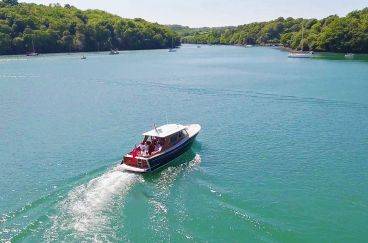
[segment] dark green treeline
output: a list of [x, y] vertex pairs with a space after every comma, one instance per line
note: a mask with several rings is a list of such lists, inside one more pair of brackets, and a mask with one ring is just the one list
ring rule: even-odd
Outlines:
[[[187, 43], [224, 44], [242, 45], [246, 44], [255, 45], [281, 44], [294, 49], [299, 49], [319, 51], [345, 52], [368, 53], [368, 7], [358, 11], [354, 11], [350, 13], [345, 17], [339, 17], [335, 15], [319, 20], [315, 19], [307, 19], [279, 18], [272, 21], [247, 24], [236, 27], [212, 28], [201, 28], [193, 29], [186, 27], [175, 25], [169, 26], [181, 36], [182, 42]], [[302, 42], [302, 25], [304, 28], [304, 39]]]
[[36, 52], [44, 53], [59, 52], [92, 51], [104, 51], [117, 48], [122, 50], [131, 49], [155, 49], [172, 47], [172, 40], [175, 45], [179, 45], [179, 39], [176, 33], [168, 28], [158, 24], [148, 22], [142, 19], [126, 19], [98, 10], [91, 10], [83, 11], [69, 5], [62, 6], [55, 4], [49, 6], [23, 3], [19, 3], [15, 0], [4, 0], [0, 2], [0, 54], [22, 54], [33, 51], [33, 45]]

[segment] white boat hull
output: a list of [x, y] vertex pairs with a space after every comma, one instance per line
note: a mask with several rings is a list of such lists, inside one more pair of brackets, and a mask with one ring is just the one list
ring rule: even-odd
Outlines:
[[311, 53], [289, 53], [288, 56], [290, 58], [310, 58], [314, 55]]

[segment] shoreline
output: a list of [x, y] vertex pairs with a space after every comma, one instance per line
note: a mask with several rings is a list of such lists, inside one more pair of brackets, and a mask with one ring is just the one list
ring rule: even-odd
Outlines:
[[[44, 55], [55, 54], [79, 54], [98, 53], [107, 53], [111, 51], [109, 50], [105, 50], [103, 51], [89, 51], [63, 52], [36, 52], [39, 54], [36, 56], [27, 56], [27, 54], [26, 53], [14, 54], [4, 54], [0, 55], [0, 57], [22, 56], [27, 57], [35, 57]], [[169, 50], [170, 48], [171, 47], [166, 47], [164, 48], [155, 48], [149, 49], [151, 48], [143, 49], [132, 49], [116, 50], [119, 52], [138, 51], [153, 50]], [[179, 49], [181, 45], [178, 46], [174, 48]]]
[[[247, 45], [239, 44], [210, 44], [204, 43], [200, 44], [192, 43], [184, 43], [182, 44], [193, 45], [199, 45], [218, 46], [230, 46], [247, 48], [262, 47], [268, 47], [272, 48], [279, 49], [282, 51], [293, 52], [302, 52], [299, 50], [293, 49], [289, 47], [287, 47], [280, 45], [274, 45], [270, 44], [262, 45], [253, 45], [250, 47], [245, 46]], [[368, 53], [362, 52], [341, 52], [323, 51], [310, 50], [308, 51], [302, 51], [305, 52], [309, 52], [311, 51], [316, 54], [339, 54], [343, 55], [348, 53], [352, 53], [356, 55], [368, 55]]]
[[[181, 46], [186, 45], [192, 45], [196, 46], [200, 45], [211, 46], [229, 46], [246, 48], [250, 48], [265, 47], [277, 49], [284, 52], [295, 52], [293, 53], [301, 52], [300, 50], [296, 50], [289, 47], [287, 47], [280, 45], [255, 45], [249, 46], [237, 44], [212, 44], [202, 43], [198, 44], [194, 43], [182, 43], [174, 49], [179, 49]], [[108, 50], [104, 50], [106, 51], [89, 51], [67, 52], [53, 52], [37, 53], [40, 55], [36, 56], [27, 56], [27, 54], [6, 54], [0, 55], [0, 58], [5, 57], [36, 57], [46, 55], [52, 55], [61, 54], [66, 55], [64, 54], [76, 55], [80, 54], [81, 55], [93, 53], [98, 54], [98, 53], [105, 54], [111, 52]], [[133, 49], [117, 50], [120, 52], [140, 51], [161, 50], [168, 50], [171, 48], [167, 47], [169, 48], [164, 48], [142, 49]], [[338, 54], [343, 55], [347, 53], [345, 52], [338, 52], [318, 51], [312, 51], [313, 53], [318, 54]], [[359, 55], [368, 55], [368, 53], [354, 53], [352, 54]], [[310, 52], [308, 51], [303, 51], [306, 52]]]

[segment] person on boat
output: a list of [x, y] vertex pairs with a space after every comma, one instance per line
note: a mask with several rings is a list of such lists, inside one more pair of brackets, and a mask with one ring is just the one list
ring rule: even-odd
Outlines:
[[140, 143], [137, 147], [137, 148], [140, 154], [143, 150], [145, 148], [143, 147], [143, 143]]
[[161, 152], [162, 148], [162, 145], [159, 143], [157, 143], [155, 147], [155, 151], [158, 153]]
[[150, 155], [154, 152], [155, 148], [154, 144], [152, 142], [148, 141], [147, 143], [148, 147], [148, 154]]
[[162, 148], [161, 144], [157, 141], [153, 144], [153, 150], [151, 154], [152, 155], [153, 155], [157, 154], [161, 152]]
[[138, 147], [139, 154], [142, 156], [145, 156], [146, 154], [146, 150], [147, 150], [145, 142], [143, 142], [139, 144]]
[[136, 160], [136, 158], [140, 151], [140, 148], [139, 147], [135, 147], [132, 152], [132, 161], [135, 162]]
[[149, 143], [151, 142], [147, 141], [144, 146], [144, 156], [148, 156], [149, 152]]

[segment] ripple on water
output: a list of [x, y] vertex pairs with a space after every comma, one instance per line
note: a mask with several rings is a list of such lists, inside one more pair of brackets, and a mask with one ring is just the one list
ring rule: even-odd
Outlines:
[[[159, 177], [157, 181], [155, 179], [153, 186], [153, 194], [149, 201], [152, 206], [149, 225], [157, 238], [164, 241], [166, 240], [170, 240], [169, 235], [169, 228], [168, 215], [169, 211], [168, 206], [168, 201], [171, 191], [172, 186], [175, 184], [174, 182], [178, 177], [181, 174], [185, 172], [189, 172], [197, 168], [199, 163], [201, 162], [201, 158], [199, 154], [195, 154], [193, 158], [187, 163], [183, 163], [176, 166], [170, 167], [166, 169], [159, 173]], [[187, 159], [183, 156], [181, 161]], [[188, 238], [192, 237], [187, 235]]]

